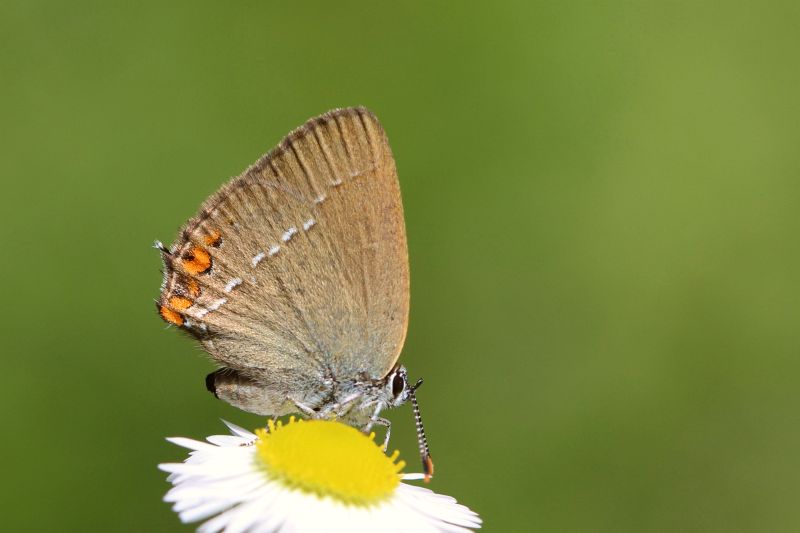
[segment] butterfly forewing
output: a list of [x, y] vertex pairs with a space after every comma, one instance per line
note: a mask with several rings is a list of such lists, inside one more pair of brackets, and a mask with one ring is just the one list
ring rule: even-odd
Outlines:
[[408, 316], [409, 274], [402, 206], [394, 161], [384, 132], [374, 115], [361, 107], [330, 112], [311, 120], [285, 138], [282, 143], [206, 201], [197, 216], [187, 222], [176, 243], [164, 254], [166, 273], [159, 306], [162, 317], [194, 334], [217, 361], [279, 391], [292, 389], [299, 381], [311, 384], [325, 378], [350, 379], [362, 374], [377, 380], [387, 374], [397, 360], [405, 337]]

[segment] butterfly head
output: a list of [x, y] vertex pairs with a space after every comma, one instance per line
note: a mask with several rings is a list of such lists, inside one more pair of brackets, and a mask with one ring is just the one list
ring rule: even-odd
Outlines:
[[388, 374], [384, 381], [384, 387], [383, 394], [389, 407], [397, 407], [407, 402], [409, 398], [412, 389], [409, 385], [407, 372], [404, 366], [398, 365]]
[[419, 448], [425, 476], [425, 482], [429, 481], [433, 474], [433, 464], [428, 445], [416, 396], [416, 390], [424, 383], [420, 378], [415, 384], [410, 385], [408, 379], [407, 372], [404, 366], [400, 365], [394, 368], [387, 376], [384, 390], [390, 407], [396, 407], [401, 405], [410, 399], [412, 403], [413, 407], [416, 428]]

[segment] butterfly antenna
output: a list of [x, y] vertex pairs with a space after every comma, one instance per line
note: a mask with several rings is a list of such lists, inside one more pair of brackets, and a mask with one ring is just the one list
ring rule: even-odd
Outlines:
[[410, 388], [409, 394], [412, 403], [415, 421], [420, 455], [422, 461], [425, 483], [429, 482], [434, 472], [434, 466], [427, 441], [418, 403], [415, 392], [422, 384], [423, 380], [419, 379], [414, 386]]

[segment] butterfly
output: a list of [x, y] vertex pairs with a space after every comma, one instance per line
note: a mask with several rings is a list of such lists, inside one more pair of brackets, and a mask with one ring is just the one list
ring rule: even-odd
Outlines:
[[377, 424], [386, 426], [385, 450], [392, 428], [380, 411], [412, 401], [426, 481], [434, 472], [415, 392], [423, 380], [410, 384], [405, 367], [397, 363], [406, 336], [409, 307], [409, 267], [402, 203], [395, 162], [384, 130], [373, 113], [362, 107], [333, 110], [312, 119], [286, 136], [282, 142], [206, 200], [197, 214], [182, 227], [175, 242], [169, 248], [156, 240], [165, 268], [157, 312], [168, 323], [195, 337], [220, 368], [206, 377], [206, 387], [218, 398], [245, 411], [275, 417], [298, 412], [311, 418], [338, 419], [367, 431]]

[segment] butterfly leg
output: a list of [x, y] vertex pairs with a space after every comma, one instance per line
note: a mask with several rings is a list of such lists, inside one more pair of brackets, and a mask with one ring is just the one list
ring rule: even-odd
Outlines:
[[299, 411], [303, 413], [310, 418], [314, 419], [321, 418], [320, 413], [314, 409], [307, 405], [294, 399], [289, 398], [294, 404], [298, 409]]
[[333, 404], [326, 406], [319, 414], [319, 418], [341, 418], [347, 415], [349, 411], [353, 408], [353, 403], [361, 397], [363, 396], [363, 392], [359, 391], [353, 393], [339, 401]]
[[376, 406], [374, 411], [367, 424], [364, 429], [364, 432], [369, 432], [371, 429], [373, 424], [376, 423], [380, 413], [384, 407], [383, 403], [379, 402]]
[[382, 446], [383, 451], [386, 452], [390, 438], [391, 430], [391, 421], [385, 418], [381, 417], [373, 417], [367, 425], [367, 428], [364, 429], [367, 433], [373, 424], [377, 424], [386, 427], [386, 432], [384, 440]]
[[391, 423], [388, 419], [378, 416], [384, 407], [385, 407], [383, 403], [379, 402], [376, 406], [372, 415], [363, 430], [365, 433], [369, 433], [374, 424], [378, 424], [383, 426], [387, 429], [382, 447], [384, 452], [387, 450], [391, 432]]

